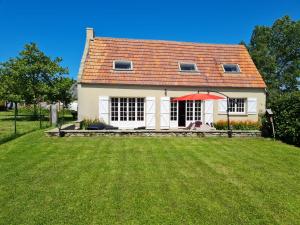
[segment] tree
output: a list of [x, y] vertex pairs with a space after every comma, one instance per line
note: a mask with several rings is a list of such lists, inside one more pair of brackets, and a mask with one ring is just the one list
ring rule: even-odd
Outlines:
[[17, 132], [16, 119], [18, 112], [17, 108], [18, 104], [17, 103], [21, 101], [23, 98], [23, 91], [24, 93], [23, 85], [23, 81], [22, 77], [19, 76], [19, 62], [15, 59], [11, 59], [6, 62], [1, 64], [0, 65], [0, 99], [7, 100], [7, 101], [14, 102], [14, 109], [15, 107], [14, 114], [14, 133], [16, 134]]
[[249, 45], [247, 46], [253, 60], [263, 77], [270, 92], [274, 93], [287, 92], [298, 90], [300, 75], [300, 21], [292, 21], [290, 17], [286, 16], [277, 20], [271, 27], [263, 26], [256, 26], [253, 32]]
[[11, 59], [6, 62], [0, 64], [0, 97], [1, 99], [16, 103], [21, 101], [23, 98], [24, 87], [23, 84], [23, 80], [21, 76], [19, 76], [19, 62], [15, 59]]
[[273, 98], [269, 100], [271, 106], [274, 113], [274, 119], [276, 134], [277, 137], [285, 142], [299, 146], [300, 146], [300, 117], [299, 119], [300, 111], [300, 91], [293, 91], [295, 92], [286, 93], [278, 95], [277, 98]]
[[68, 77], [60, 77], [56, 79], [55, 79], [53, 83], [53, 87], [51, 91], [51, 94], [49, 95], [47, 100], [51, 101], [49, 102], [54, 102], [59, 101], [63, 103], [66, 106], [73, 100], [71, 90], [72, 85], [76, 82], [74, 80]]
[[35, 108], [34, 113], [37, 114], [36, 105], [44, 99], [47, 99], [52, 92], [52, 90], [57, 84], [56, 80], [61, 78], [68, 73], [68, 68], [63, 68], [60, 64], [62, 59], [57, 57], [57, 58], [52, 59], [39, 50], [36, 44], [32, 43], [25, 45], [24, 50], [21, 51], [18, 56], [0, 65], [0, 82], [3, 83], [0, 91], [3, 99], [11, 101], [19, 101], [23, 100], [27, 103], [34, 104]]

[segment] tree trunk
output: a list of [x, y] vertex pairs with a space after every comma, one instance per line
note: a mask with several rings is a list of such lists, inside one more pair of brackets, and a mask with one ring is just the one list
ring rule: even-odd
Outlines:
[[15, 108], [14, 113], [14, 133], [16, 136], [17, 132], [17, 123], [16, 125], [18, 111], [17, 106], [17, 102], [15, 102], [15, 105], [14, 110]]
[[36, 118], [37, 118], [38, 114], [37, 105], [35, 101], [34, 103], [34, 108], [33, 117]]

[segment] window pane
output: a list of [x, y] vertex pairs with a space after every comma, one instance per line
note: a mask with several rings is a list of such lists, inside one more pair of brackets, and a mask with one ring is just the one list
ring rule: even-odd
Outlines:
[[187, 101], [186, 102], [186, 120], [188, 121], [192, 121], [193, 119], [193, 101], [189, 101], [191, 100]]
[[140, 121], [144, 121], [144, 98], [137, 98], [137, 120]]
[[111, 98], [111, 120], [114, 121], [118, 121], [118, 98]]
[[201, 121], [201, 101], [195, 101], [195, 121]]
[[244, 99], [236, 99], [236, 104], [237, 112], [244, 112], [245, 110], [244, 103]]
[[128, 99], [129, 103], [129, 121], [135, 121], [135, 110], [136, 112], [135, 106], [136, 102], [135, 104], [136, 99], [134, 98], [130, 98]]
[[180, 63], [180, 70], [183, 71], [196, 71], [196, 67], [195, 64]]
[[173, 121], [177, 121], [177, 102], [171, 102], [171, 109], [170, 120]]
[[127, 100], [129, 99], [125, 98], [120, 98], [120, 119], [121, 121], [125, 121], [129, 120], [127, 118]]
[[229, 101], [229, 112], [241, 113], [245, 112], [245, 99], [241, 98], [230, 98]]
[[240, 72], [239, 68], [237, 64], [224, 64], [223, 67], [225, 72]]
[[235, 99], [231, 99], [233, 98], [229, 99], [229, 108], [228, 106], [229, 112], [235, 112]]
[[114, 64], [115, 64], [114, 67], [115, 69], [126, 70], [130, 70], [132, 69], [131, 66], [132, 65], [130, 61], [115, 61]]

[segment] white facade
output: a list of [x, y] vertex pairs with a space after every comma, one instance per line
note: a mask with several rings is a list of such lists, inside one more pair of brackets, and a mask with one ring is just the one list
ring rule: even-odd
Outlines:
[[[88, 119], [99, 119], [106, 123], [122, 129], [133, 129], [139, 127], [144, 127], [147, 129], [154, 129], [158, 130], [165, 129], [175, 129], [179, 127], [187, 127], [191, 122], [198, 121], [205, 123], [210, 123], [222, 120], [226, 120], [227, 103], [226, 99], [194, 102], [193, 101], [185, 102], [173, 102], [172, 98], [178, 97], [199, 92], [206, 93], [205, 89], [180, 87], [168, 87], [167, 91], [162, 87], [147, 86], [111, 85], [78, 84], [78, 116], [79, 120]], [[232, 99], [229, 106], [230, 112], [230, 121], [258, 121], [259, 115], [265, 113], [265, 93], [263, 89], [225, 89], [214, 89], [228, 96]], [[115, 107], [112, 106], [112, 101], [115, 101]]]
[[[156, 116], [160, 118], [159, 129], [174, 129], [182, 127], [186, 127], [193, 122], [200, 121], [204, 124], [210, 124], [214, 122], [214, 104], [213, 100], [199, 101], [193, 101], [175, 102], [169, 97], [160, 97], [159, 102], [160, 107], [159, 116], [156, 107], [156, 98], [151, 96], [143, 98], [144, 97], [125, 97], [103, 96], [99, 96], [99, 120], [119, 128], [122, 129], [132, 129], [140, 127], [144, 127], [147, 129], [156, 129]], [[256, 98], [247, 98], [249, 99], [240, 100], [231, 107], [232, 111], [236, 109], [233, 107], [239, 107], [240, 112], [231, 112], [230, 114], [232, 115], [240, 113], [255, 114], [257, 113], [257, 102]], [[221, 100], [217, 100], [218, 106], [219, 113], [226, 113], [227, 107], [227, 102], [226, 98]]]

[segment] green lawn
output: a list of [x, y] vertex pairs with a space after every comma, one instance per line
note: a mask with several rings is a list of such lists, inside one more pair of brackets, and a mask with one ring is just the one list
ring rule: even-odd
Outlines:
[[291, 225], [300, 224], [300, 149], [295, 147], [265, 139], [189, 138], [116, 137], [64, 138], [53, 138], [45, 137], [42, 131], [37, 131], [0, 145], [0, 224], [106, 224], [210, 224], [215, 225], [250, 224]]
[[[15, 138], [26, 133], [31, 132], [35, 130], [40, 129], [40, 125], [39, 121], [30, 120], [29, 118], [25, 117], [19, 117], [17, 120], [17, 133], [15, 136], [14, 129], [14, 120], [13, 113], [14, 112], [11, 111], [7, 112], [0, 112], [0, 144], [1, 144], [7, 141]], [[43, 126], [46, 127], [45, 122], [43, 122]]]
[[[14, 129], [14, 111], [12, 110], [8, 111], [0, 112], [0, 144], [4, 143], [15, 138], [30, 132], [35, 131], [40, 129], [40, 122], [38, 118], [33, 120], [29, 115], [33, 115], [33, 111], [22, 111], [21, 107], [19, 114], [22, 115], [17, 117], [17, 133], [15, 136]], [[49, 127], [49, 123], [48, 114], [49, 114], [45, 109], [43, 113], [44, 117], [42, 120], [42, 128]], [[69, 122], [74, 120], [71, 115], [70, 112], [66, 112], [64, 116], [64, 123], [69, 123]], [[59, 117], [61, 121], [62, 116], [62, 112], [59, 112]]]

